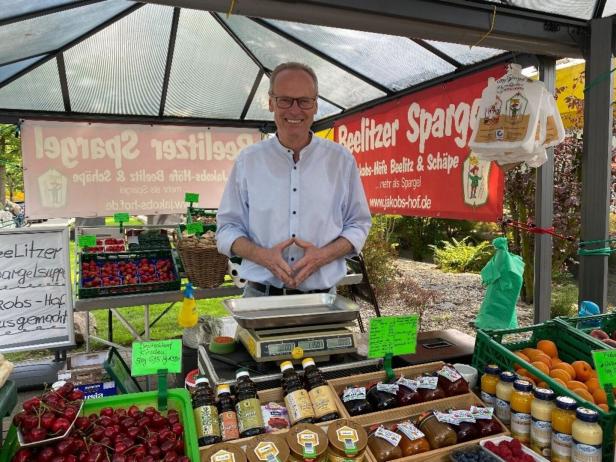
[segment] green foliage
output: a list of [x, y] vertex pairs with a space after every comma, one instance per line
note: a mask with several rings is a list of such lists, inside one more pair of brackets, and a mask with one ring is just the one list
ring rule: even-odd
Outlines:
[[368, 236], [362, 252], [365, 262], [370, 282], [377, 296], [386, 292], [389, 285], [397, 276], [398, 272], [395, 265], [395, 261], [397, 257], [396, 244], [387, 239], [392, 239], [391, 232], [387, 231], [392, 229], [391, 221], [397, 219], [390, 215], [375, 215], [372, 219], [372, 227]]
[[461, 240], [452, 238], [452, 242], [446, 241], [441, 241], [442, 247], [434, 245], [429, 245], [434, 251], [434, 260], [438, 268], [446, 272], [479, 272], [485, 265], [492, 256], [492, 248], [490, 242], [483, 241], [476, 245], [468, 242], [468, 237]]
[[14, 125], [10, 125], [0, 124], [0, 203], [4, 204], [5, 196], [4, 198], [5, 188], [8, 193], [10, 199], [14, 201], [14, 194], [18, 191], [23, 191], [23, 171], [21, 157], [21, 141], [17, 135], [16, 130]]
[[565, 273], [560, 273], [553, 281], [551, 300], [550, 317], [553, 318], [560, 316], [575, 316], [577, 312], [578, 300], [578, 288], [574, 279]]

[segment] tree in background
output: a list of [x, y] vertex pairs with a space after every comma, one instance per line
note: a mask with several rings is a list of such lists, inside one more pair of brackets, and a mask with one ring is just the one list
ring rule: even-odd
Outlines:
[[15, 201], [15, 193], [18, 191], [23, 191], [23, 173], [21, 151], [21, 141], [17, 134], [16, 127], [13, 125], [0, 124], [0, 204], [3, 206], [6, 200], [6, 192], [8, 192], [10, 201]]

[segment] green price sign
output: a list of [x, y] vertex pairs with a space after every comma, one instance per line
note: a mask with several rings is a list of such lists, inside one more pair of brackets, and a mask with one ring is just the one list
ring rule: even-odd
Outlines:
[[616, 350], [599, 350], [597, 351], [592, 351], [592, 354], [599, 381], [602, 388], [609, 384], [609, 385], [616, 386]]
[[200, 222], [193, 222], [195, 223], [190, 223], [186, 225], [186, 230], [188, 234], [204, 233], [203, 232], [203, 224]]
[[94, 235], [80, 235], [78, 241], [78, 245], [83, 248], [96, 246], [96, 236]]
[[140, 376], [157, 374], [159, 369], [165, 369], [170, 373], [177, 373], [181, 372], [182, 347], [182, 343], [181, 339], [141, 342], [134, 342], [132, 346], [132, 355], [131, 372], [132, 376]]
[[114, 222], [117, 223], [123, 222], [124, 223], [129, 221], [129, 214], [127, 213], [115, 213], [114, 216]]
[[199, 200], [199, 194], [195, 193], [185, 193], [185, 202], [197, 203]]
[[395, 355], [413, 354], [416, 350], [417, 336], [417, 327], [418, 315], [400, 316], [370, 318], [368, 358], [382, 358], [388, 353]]

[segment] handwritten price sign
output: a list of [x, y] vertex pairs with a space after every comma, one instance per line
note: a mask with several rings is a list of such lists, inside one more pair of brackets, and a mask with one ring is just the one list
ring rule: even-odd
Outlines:
[[417, 327], [418, 315], [411, 316], [398, 316], [370, 318], [368, 358], [374, 358], [384, 357], [388, 353], [395, 355], [402, 355], [415, 353], [417, 340]]
[[598, 378], [602, 388], [609, 384], [609, 385], [616, 386], [616, 350], [601, 350], [599, 351], [592, 351], [592, 354], [598, 376]]
[[134, 342], [132, 346], [132, 353], [131, 374], [134, 376], [139, 376], [157, 374], [158, 370], [165, 369], [170, 373], [181, 373], [182, 343], [180, 339], [173, 340], [169, 340], [146, 342]]

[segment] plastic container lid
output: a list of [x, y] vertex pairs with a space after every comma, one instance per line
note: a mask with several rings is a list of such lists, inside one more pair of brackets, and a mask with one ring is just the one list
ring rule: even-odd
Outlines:
[[504, 382], [511, 383], [515, 381], [516, 379], [516, 375], [513, 373], [508, 371], [504, 371], [500, 373], [500, 380]]
[[514, 389], [518, 391], [527, 392], [531, 392], [533, 388], [533, 385], [529, 382], [525, 380], [519, 379], [518, 379], [514, 381]]
[[243, 376], [248, 376], [249, 378], [249, 372], [245, 369], [240, 369], [236, 371], [236, 379]]
[[492, 364], [489, 364], [485, 366], [484, 371], [486, 374], [497, 375], [501, 372], [500, 368], [496, 365]]
[[207, 377], [203, 376], [198, 376], [195, 382], [195, 384], [205, 383], [209, 384], [209, 380]]
[[[347, 454], [351, 456], [354, 456], [363, 452], [367, 445], [367, 439], [368, 435], [362, 426], [351, 420], [342, 419], [333, 422], [328, 426], [327, 434], [330, 446], [336, 449], [341, 454]], [[347, 439], [353, 443], [350, 449], [346, 443]]]
[[266, 462], [272, 460], [273, 457], [277, 457], [280, 462], [285, 462], [288, 460], [290, 452], [289, 447], [286, 441], [282, 436], [271, 434], [263, 434], [251, 438], [246, 445], [245, 452], [249, 462]]
[[556, 398], [556, 407], [557, 407], [564, 410], [574, 410], [577, 408], [577, 404], [575, 400], [569, 397], [564, 396], [560, 396]]
[[226, 443], [218, 443], [208, 448], [204, 451], [201, 459], [205, 462], [246, 462], [246, 457], [241, 448], [237, 445]]
[[543, 388], [535, 388], [534, 391], [534, 397], [538, 399], [543, 400], [550, 401], [555, 399], [555, 394], [552, 390]]
[[594, 423], [598, 421], [599, 417], [598, 413], [596, 411], [581, 407], [577, 409], [576, 414], [576, 418], [584, 422]]
[[[327, 452], [329, 442], [328, 437], [323, 429], [313, 424], [295, 424], [288, 432], [286, 436], [286, 441], [289, 447], [292, 456], [295, 460], [318, 459]], [[313, 450], [312, 454], [304, 454], [308, 446]]]

